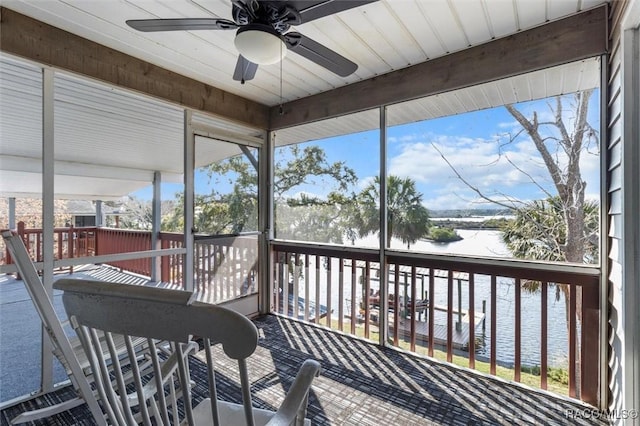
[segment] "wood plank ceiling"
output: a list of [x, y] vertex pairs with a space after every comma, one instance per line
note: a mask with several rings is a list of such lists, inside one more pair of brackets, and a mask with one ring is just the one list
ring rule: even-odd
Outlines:
[[[3, 0], [3, 6], [93, 41], [226, 91], [269, 106], [298, 99], [364, 80], [488, 42], [605, 3], [598, 0], [383, 0], [322, 18], [299, 26], [295, 29], [358, 63], [359, 68], [353, 75], [342, 78], [294, 53], [289, 53], [282, 62], [282, 70], [278, 64], [260, 67], [255, 78], [243, 85], [232, 79], [237, 53], [233, 42], [235, 31], [204, 31], [141, 33], [133, 30], [124, 23], [128, 19], [195, 17], [212, 17], [231, 18], [231, 0], [120, 0], [106, 1], [84, 0]], [[282, 99], [280, 91], [280, 71], [282, 71]]]
[[[293, 105], [335, 89], [347, 89], [350, 84], [359, 83], [457, 52], [602, 4], [603, 0], [383, 0], [299, 26], [297, 30], [355, 61], [360, 66], [354, 75], [341, 78], [293, 53], [286, 57], [281, 65], [261, 66], [255, 78], [243, 85], [231, 79], [237, 56], [233, 42], [234, 31], [137, 33], [124, 24], [125, 19], [184, 17], [230, 17], [230, 0], [120, 0], [106, 1], [84, 0], [3, 0], [3, 6], [69, 32], [253, 102], [272, 107], [284, 102]], [[161, 171], [166, 181], [180, 181], [182, 168], [182, 125], [181, 107], [59, 72], [56, 78], [56, 191], [60, 198], [112, 199], [148, 185], [155, 170]], [[0, 196], [22, 196], [39, 193], [40, 107], [39, 68], [6, 55], [0, 55], [0, 93], [2, 97], [0, 123]], [[586, 59], [580, 61], [397, 104], [389, 107], [388, 120], [393, 125], [565, 93], [597, 86], [599, 79], [599, 59]], [[276, 139], [277, 146], [376, 128], [379, 124], [377, 111], [369, 111], [279, 130]], [[196, 113], [195, 121], [223, 131], [259, 140], [263, 132], [251, 127]], [[199, 166], [228, 154], [210, 146], [197, 158]], [[280, 71], [282, 75], [282, 94], [280, 90]]]

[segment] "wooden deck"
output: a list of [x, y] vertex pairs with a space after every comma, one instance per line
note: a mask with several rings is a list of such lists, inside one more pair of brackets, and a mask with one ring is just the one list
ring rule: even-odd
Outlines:
[[[574, 413], [582, 413], [592, 409], [577, 401], [555, 396], [458, 368], [421, 357], [382, 347], [319, 327], [272, 315], [268, 315], [254, 320], [260, 332], [259, 347], [250, 360], [249, 371], [256, 406], [271, 409], [279, 405], [293, 380], [293, 376], [304, 359], [313, 358], [321, 362], [323, 372], [314, 382], [309, 398], [308, 416], [314, 425], [351, 425], [366, 426], [389, 425], [414, 425], [419, 426], [444, 425], [607, 425], [606, 421], [595, 416], [577, 418]], [[237, 365], [233, 360], [221, 356], [216, 358], [216, 370], [220, 377], [218, 392], [224, 399], [237, 402], [241, 397], [238, 384]], [[85, 406], [57, 415], [41, 425], [94, 425]], [[194, 393], [198, 399], [208, 394], [205, 377], [201, 372], [196, 358], [192, 364], [192, 377], [195, 382]], [[25, 409], [25, 404], [5, 408], [0, 413], [0, 424], [5, 425], [10, 418]], [[59, 394], [70, 391], [67, 386], [47, 398], [42, 397], [30, 404], [47, 404]], [[216, 355], [222, 349], [215, 346]]]

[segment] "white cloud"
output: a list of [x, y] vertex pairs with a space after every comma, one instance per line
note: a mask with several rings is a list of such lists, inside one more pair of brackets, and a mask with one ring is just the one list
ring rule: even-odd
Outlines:
[[413, 142], [422, 138], [422, 136], [421, 135], [413, 134], [406, 134], [408, 135], [403, 135], [398, 137], [392, 136], [387, 138], [388, 143], [406, 143]]
[[505, 129], [510, 130], [515, 129], [519, 129], [520, 127], [519, 123], [516, 121], [512, 121], [508, 122], [504, 122], [498, 123], [497, 127], [501, 129]]
[[[389, 159], [389, 173], [402, 177], [410, 177], [417, 182], [419, 190], [423, 193], [425, 207], [433, 209], [488, 207], [486, 203], [456, 175], [456, 171], [471, 185], [478, 188], [484, 195], [497, 199], [511, 198], [523, 201], [545, 197], [545, 191], [554, 194], [555, 190], [548, 171], [532, 141], [525, 138], [501, 147], [498, 140], [440, 135], [414, 135], [404, 139], [416, 141], [402, 143], [398, 154]], [[590, 188], [598, 183], [598, 165], [598, 156], [586, 155], [582, 158], [583, 170], [583, 178], [587, 179]], [[556, 153], [556, 158], [563, 164], [564, 153]]]
[[356, 184], [357, 189], [361, 191], [365, 188], [370, 184], [374, 182], [375, 177], [373, 176], [370, 176], [359, 179], [359, 180]]
[[[403, 145], [400, 154], [390, 159], [389, 173], [403, 177], [410, 177], [420, 183], [424, 183], [440, 185], [450, 180], [460, 180], [456, 175], [456, 171], [466, 180], [478, 187], [489, 188], [498, 184], [502, 186], [516, 186], [530, 181], [526, 174], [539, 179], [543, 177], [546, 170], [540, 163], [535, 147], [532, 151], [527, 144], [514, 144], [508, 148], [511, 150], [502, 154], [498, 154], [498, 142], [491, 140], [461, 138], [446, 136], [436, 136], [429, 140]], [[524, 173], [520, 172], [511, 164], [509, 160], [518, 166]]]

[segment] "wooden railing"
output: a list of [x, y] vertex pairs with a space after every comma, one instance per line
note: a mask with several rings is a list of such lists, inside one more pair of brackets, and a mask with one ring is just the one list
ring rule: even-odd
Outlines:
[[[161, 281], [166, 283], [170, 283], [177, 286], [181, 287], [183, 282], [183, 273], [184, 257], [181, 255], [173, 255], [169, 256], [162, 256], [160, 261]], [[161, 232], [159, 237], [161, 246], [161, 249], [165, 249], [180, 248], [184, 247], [184, 234]], [[152, 275], [150, 269], [148, 275]]]
[[195, 257], [194, 262], [195, 267], [194, 286], [201, 300], [213, 303], [232, 299], [257, 292], [258, 248], [258, 234], [250, 235], [231, 236], [195, 237], [194, 246]]
[[[67, 227], [54, 228], [53, 238], [54, 248], [54, 260], [95, 255], [95, 248], [96, 240], [95, 227], [75, 227], [71, 226]], [[35, 262], [43, 262], [43, 244], [42, 229], [38, 228], [27, 228], [23, 222], [19, 222], [16, 231], [22, 239], [31, 258]], [[4, 261], [5, 265], [13, 263], [8, 249], [5, 246]]]
[[[201, 300], [215, 303], [257, 292], [257, 234], [246, 235], [196, 236], [194, 243], [194, 286]], [[54, 229], [54, 245], [57, 259], [127, 253], [150, 250], [152, 243], [151, 232], [145, 231], [97, 227], [77, 228], [70, 227]], [[183, 288], [184, 255], [160, 256], [160, 280], [174, 288]], [[17, 232], [23, 239], [33, 261], [37, 262], [42, 261], [42, 229], [26, 229], [22, 223], [18, 226]], [[151, 258], [145, 258], [113, 261], [105, 263], [124, 271], [151, 277], [153, 264]], [[165, 249], [183, 248], [184, 234], [161, 232], [159, 236], [160, 248]], [[6, 264], [12, 263], [7, 251]]]
[[[151, 232], [144, 231], [110, 228], [96, 228], [96, 255], [103, 255], [151, 250]], [[151, 259], [145, 258], [143, 259], [135, 259], [120, 261], [109, 262], [110, 265], [124, 270], [146, 276], [151, 276]]]
[[[383, 327], [388, 327], [389, 344], [433, 357], [438, 351], [449, 363], [463, 355], [469, 368], [478, 368], [476, 352], [479, 348], [480, 328], [489, 327], [482, 363], [488, 366], [489, 373], [495, 375], [506, 366], [512, 370], [512, 379], [521, 382], [523, 368], [530, 372], [533, 366], [523, 364], [523, 322], [536, 325], [537, 329], [527, 346], [539, 341], [534, 369], [539, 376], [539, 387], [547, 390], [549, 382], [550, 313], [549, 298], [554, 303], [557, 291], [566, 296], [568, 313], [555, 321], [562, 321], [568, 359], [568, 394], [595, 405], [599, 402], [600, 352], [601, 339], [600, 332], [599, 269], [587, 266], [541, 263], [500, 259], [480, 259], [411, 253], [387, 252], [384, 268], [387, 274], [388, 292], [386, 297], [380, 293], [380, 255], [377, 250], [275, 241], [272, 245], [274, 264], [273, 312], [322, 325], [373, 340]], [[498, 316], [498, 302], [510, 310], [510, 315]], [[498, 351], [502, 354], [508, 353], [509, 363], [500, 362]], [[557, 303], [564, 303], [561, 296]]]

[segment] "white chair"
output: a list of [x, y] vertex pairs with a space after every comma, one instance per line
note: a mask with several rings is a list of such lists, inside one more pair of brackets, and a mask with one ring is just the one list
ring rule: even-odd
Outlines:
[[[275, 426], [311, 424], [305, 417], [308, 394], [313, 380], [320, 372], [318, 361], [308, 360], [303, 363], [289, 391], [277, 412], [253, 408], [246, 359], [255, 352], [258, 342], [258, 333], [254, 324], [241, 314], [220, 306], [200, 304], [187, 304], [179, 302], [188, 292], [146, 287], [135, 287], [111, 283], [61, 279], [53, 287], [64, 291], [63, 302], [72, 325], [80, 337], [94, 371], [99, 388], [103, 388], [101, 400], [113, 425], [134, 425], [132, 414], [133, 410], [122, 396], [124, 387], [116, 379], [117, 386], [109, 386], [109, 378], [100, 359], [100, 350], [95, 348], [96, 336], [103, 333], [108, 337], [113, 333], [140, 336], [172, 342], [178, 364], [174, 379], [156, 385], [165, 392], [157, 392], [150, 410], [141, 404], [140, 410], [143, 423], [150, 424], [148, 411], [159, 410], [158, 424], [172, 424], [178, 419], [185, 425], [262, 425]], [[221, 343], [224, 354], [238, 362], [243, 403], [237, 404], [217, 400], [211, 345]], [[182, 344], [188, 342], [194, 334], [204, 339], [210, 397], [193, 407], [188, 362], [182, 354]], [[135, 379], [136, 391], [142, 395], [145, 382], [153, 382], [161, 371], [157, 367], [154, 375], [145, 377], [137, 374]], [[153, 366], [158, 365], [159, 358], [151, 352]], [[180, 392], [183, 398], [175, 397]]]
[[11, 420], [12, 425], [44, 418], [73, 408], [86, 402], [91, 412], [100, 424], [106, 424], [98, 403], [84, 374], [83, 368], [76, 356], [76, 349], [65, 333], [62, 324], [56, 314], [51, 301], [21, 239], [18, 235], [13, 235], [11, 231], [3, 231], [2, 236], [28, 292], [41, 319], [43, 326], [51, 340], [54, 355], [60, 360], [76, 390], [78, 396], [69, 400], [41, 409], [23, 413]]
[[[23, 412], [11, 420], [11, 424], [17, 424], [46, 418], [86, 403], [98, 425], [106, 425], [106, 420], [91, 385], [93, 381], [90, 370], [90, 363], [86, 356], [80, 341], [76, 336], [68, 336], [64, 331], [64, 326], [56, 314], [51, 300], [45, 289], [43, 284], [21, 238], [10, 231], [3, 231], [2, 236], [35, 307], [40, 317], [43, 327], [50, 339], [54, 356], [60, 361], [76, 391], [77, 396], [68, 400], [39, 409]], [[137, 337], [128, 342], [137, 353], [136, 366], [143, 370], [147, 370], [151, 366], [148, 360], [144, 358], [144, 353], [148, 352], [148, 339]], [[127, 350], [127, 343], [121, 336], [117, 336], [111, 343], [114, 349], [113, 353], [118, 361]], [[105, 339], [101, 339], [101, 350], [108, 365], [112, 366], [109, 344]], [[138, 404], [138, 395], [128, 395], [132, 407]], [[197, 349], [197, 345], [193, 342], [185, 352], [192, 353]], [[169, 372], [177, 367], [177, 362], [164, 366]], [[124, 359], [119, 364], [130, 364], [130, 359]], [[153, 388], [147, 388], [147, 399], [152, 392]], [[186, 304], [189, 298], [181, 300]]]

